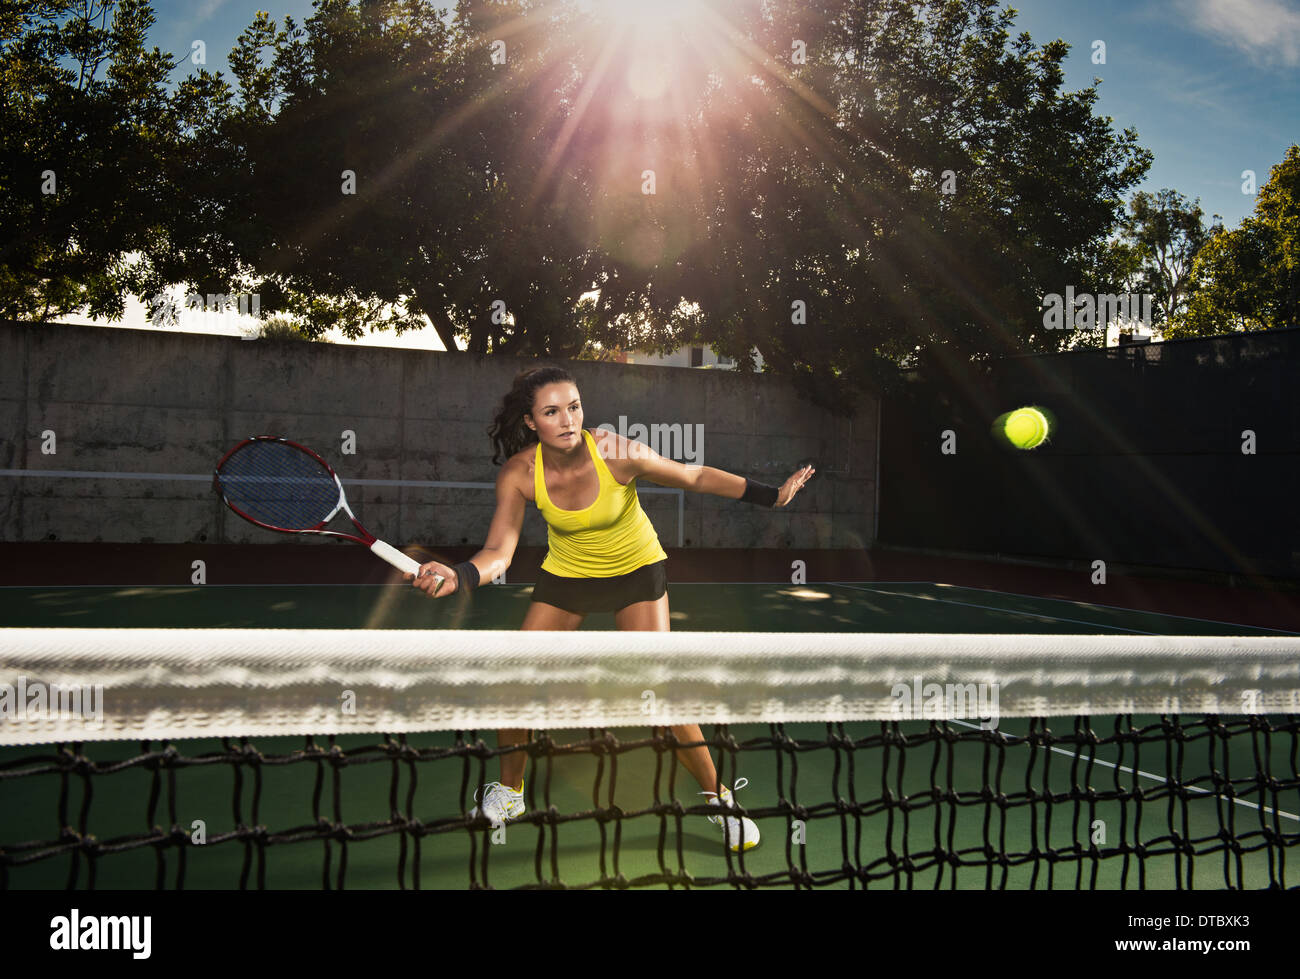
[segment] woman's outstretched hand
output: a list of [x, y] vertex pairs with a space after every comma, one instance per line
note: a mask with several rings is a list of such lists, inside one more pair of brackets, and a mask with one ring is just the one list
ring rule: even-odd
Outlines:
[[797, 471], [780, 487], [775, 507], [781, 507], [786, 506], [814, 473], [816, 471], [810, 464]]
[[419, 576], [406, 575], [406, 580], [411, 582], [413, 586], [425, 592], [431, 597], [443, 597], [455, 593], [458, 587], [458, 581], [455, 572], [449, 567], [438, 562], [428, 562], [420, 565], [420, 572]]

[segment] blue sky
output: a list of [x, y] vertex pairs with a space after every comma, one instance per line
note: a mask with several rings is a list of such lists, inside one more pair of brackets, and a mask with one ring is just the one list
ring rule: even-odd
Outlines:
[[[1013, 6], [1021, 12], [1016, 23], [1039, 42], [1059, 37], [1073, 45], [1066, 67], [1069, 88], [1084, 88], [1094, 76], [1102, 78], [1096, 112], [1114, 118], [1117, 128], [1133, 127], [1155, 158], [1143, 191], [1170, 187], [1193, 199], [1200, 197], [1206, 215], [1221, 214], [1227, 227], [1235, 226], [1254, 209], [1254, 197], [1242, 193], [1242, 171], [1254, 170], [1261, 186], [1291, 143], [1300, 141], [1300, 2], [1293, 0], [1026, 0]], [[1106, 41], [1106, 65], [1092, 65], [1092, 42]]]
[[[1167, 186], [1201, 201], [1207, 215], [1220, 214], [1230, 228], [1251, 212], [1255, 198], [1242, 193], [1242, 171], [1254, 170], [1260, 185], [1291, 143], [1300, 140], [1300, 0], [1025, 0], [1011, 5], [1019, 12], [1016, 29], [1028, 31], [1038, 43], [1061, 37], [1073, 46], [1067, 64], [1067, 85], [1072, 89], [1088, 85], [1094, 76], [1102, 78], [1097, 112], [1113, 117], [1117, 128], [1133, 127], [1156, 158], [1143, 189], [1153, 191]], [[262, 8], [279, 24], [287, 13], [301, 23], [313, 14], [311, 0], [154, 0], [157, 21], [150, 41], [180, 57], [197, 37], [207, 42], [209, 69], [226, 69], [225, 57], [239, 33]], [[1106, 42], [1106, 64], [1092, 64], [1093, 41]]]

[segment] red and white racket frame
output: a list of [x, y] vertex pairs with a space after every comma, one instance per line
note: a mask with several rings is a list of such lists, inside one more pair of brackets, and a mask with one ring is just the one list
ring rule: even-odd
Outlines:
[[[325, 459], [309, 448], [286, 438], [271, 436], [255, 436], [243, 440], [227, 452], [218, 463], [214, 472], [213, 487], [228, 508], [242, 518], [255, 525], [275, 532], [295, 534], [317, 534], [353, 541], [367, 547], [377, 556], [403, 572], [418, 576], [421, 568], [418, 563], [387, 543], [375, 537], [356, 519], [347, 502], [341, 479]], [[241, 509], [222, 492], [220, 482], [221, 468], [231, 456], [244, 447], [255, 442], [279, 442], [302, 452], [316, 461], [333, 478], [339, 493], [337, 505], [319, 524], [311, 528], [293, 529], [278, 527], [258, 520]], [[341, 511], [346, 514], [358, 532], [356, 535], [323, 529]]]

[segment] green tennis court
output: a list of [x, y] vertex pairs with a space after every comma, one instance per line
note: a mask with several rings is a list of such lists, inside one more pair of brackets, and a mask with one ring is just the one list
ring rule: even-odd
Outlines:
[[[0, 851], [9, 850], [8, 887], [175, 887], [182, 869], [185, 888], [339, 886], [357, 888], [647, 884], [663, 874], [705, 883], [776, 883], [839, 887], [1264, 887], [1290, 881], [1276, 842], [1300, 835], [1296, 724], [1237, 718], [1225, 725], [1185, 719], [1172, 733], [1155, 717], [1091, 720], [1100, 743], [1063, 716], [1046, 724], [1061, 743], [1043, 741], [1043, 721], [1002, 719], [999, 744], [970, 722], [736, 725], [719, 734], [729, 748], [715, 751], [723, 781], [750, 780], [736, 800], [756, 817], [763, 843], [740, 857], [723, 850], [721, 832], [698, 814], [644, 811], [656, 804], [700, 805], [695, 784], [668, 752], [646, 744], [652, 729], [617, 729], [603, 751], [579, 750], [534, 759], [525, 788], [531, 812], [603, 813], [605, 817], [509, 824], [503, 833], [464, 825], [474, 786], [497, 778], [496, 759], [433, 753], [457, 740], [451, 731], [412, 735], [380, 745], [372, 736], [255, 739], [256, 755], [238, 739], [182, 742], [174, 746], [189, 763], [158, 768], [159, 743], [109, 742], [83, 745], [83, 754], [100, 765], [122, 760], [122, 768], [87, 779], [74, 772], [6, 778]], [[670, 591], [676, 631], [1112, 634], [1285, 635], [1274, 630], [933, 583], [852, 583], [833, 584], [674, 584]], [[14, 627], [506, 629], [516, 627], [528, 602], [528, 585], [482, 588], [471, 603], [431, 603], [402, 586], [102, 587], [0, 589], [0, 616]], [[90, 861], [71, 850], [28, 862], [42, 850], [11, 845], [34, 840], [56, 846], [64, 825], [93, 836], [103, 848], [163, 830], [190, 833], [198, 819], [209, 843], [177, 850], [137, 843]], [[0, 750], [0, 776], [10, 776], [55, 752], [46, 745]], [[557, 746], [585, 742], [599, 731], [549, 731]], [[1277, 777], [1269, 784], [1254, 778], [1262, 756]], [[590, 616], [584, 629], [612, 629], [612, 616]], [[349, 827], [326, 842], [315, 835], [324, 824]]]
[[[673, 629], [695, 631], [1004, 633], [1202, 635], [1286, 635], [1294, 633], [1239, 624], [928, 582], [771, 584], [718, 582], [670, 584]], [[0, 619], [12, 627], [503, 629], [517, 628], [529, 603], [532, 586], [502, 584], [478, 591], [472, 603], [430, 602], [403, 586], [287, 585], [160, 587], [0, 587]], [[581, 628], [604, 631], [615, 629], [613, 614], [588, 615]]]

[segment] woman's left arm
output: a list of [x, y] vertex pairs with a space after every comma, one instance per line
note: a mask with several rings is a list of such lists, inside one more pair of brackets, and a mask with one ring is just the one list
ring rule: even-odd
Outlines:
[[766, 487], [740, 476], [712, 467], [683, 464], [663, 457], [642, 443], [626, 439], [614, 433], [608, 433], [611, 439], [617, 440], [618, 450], [624, 452], [629, 460], [634, 474], [662, 486], [715, 495], [733, 499], [744, 499], [749, 491], [751, 500], [757, 502], [771, 496], [771, 491], [776, 490], [775, 502], [771, 506], [786, 507], [815, 471], [811, 464], [794, 472], [781, 487]]

